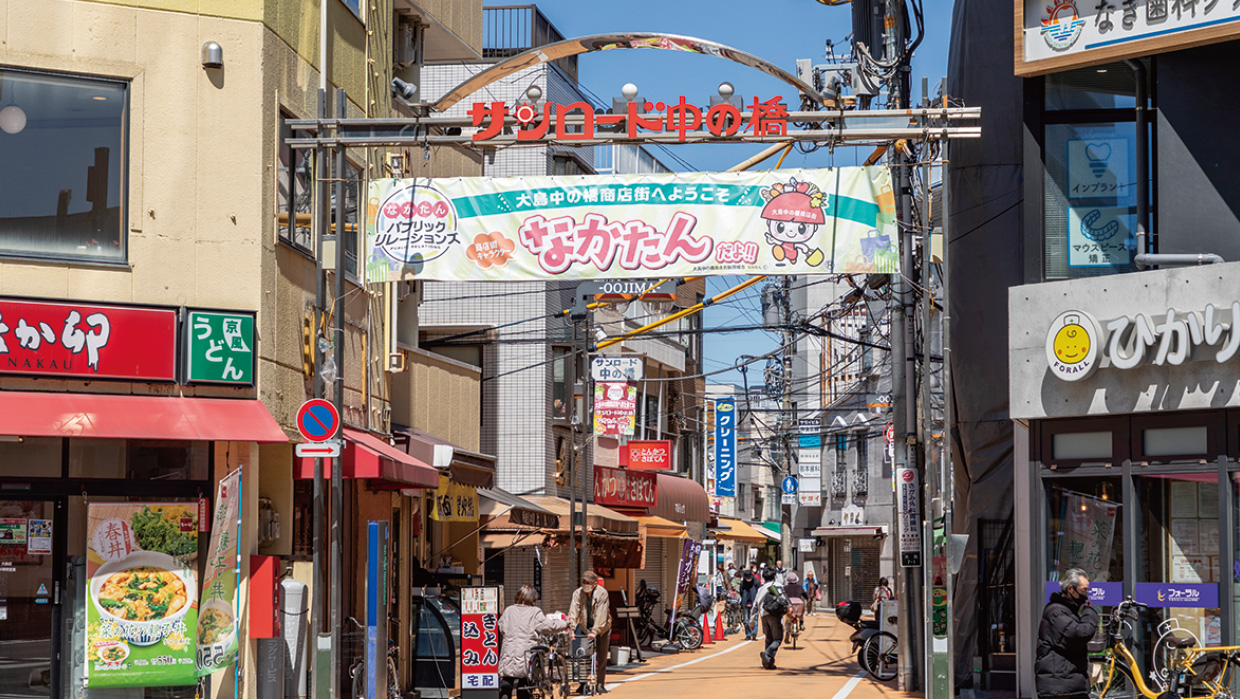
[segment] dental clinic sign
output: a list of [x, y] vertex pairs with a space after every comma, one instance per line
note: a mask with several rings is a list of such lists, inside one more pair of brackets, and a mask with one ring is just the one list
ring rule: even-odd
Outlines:
[[1099, 365], [1127, 371], [1144, 365], [1163, 366], [1179, 366], [1191, 360], [1212, 360], [1221, 365], [1235, 359], [1240, 348], [1240, 301], [1235, 301], [1227, 309], [1208, 304], [1201, 310], [1180, 311], [1176, 309], [1123, 316], [1101, 323], [1086, 311], [1072, 310], [1061, 313], [1051, 323], [1046, 335], [1046, 358], [1051, 373], [1061, 380], [1071, 382], [1087, 378]]
[[1188, 2], [1176, 0], [1016, 0], [1017, 25], [1016, 38], [1017, 54], [1016, 71], [1017, 75], [1032, 75], [1074, 67], [1124, 59], [1226, 40], [1240, 35], [1240, 3], [1203, 0]]

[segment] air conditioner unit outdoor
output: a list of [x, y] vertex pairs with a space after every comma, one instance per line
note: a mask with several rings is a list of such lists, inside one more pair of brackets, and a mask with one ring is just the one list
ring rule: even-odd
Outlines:
[[394, 44], [394, 63], [401, 68], [407, 68], [418, 61], [418, 48], [417, 44], [420, 37], [420, 28], [413, 18], [402, 17], [398, 22]]

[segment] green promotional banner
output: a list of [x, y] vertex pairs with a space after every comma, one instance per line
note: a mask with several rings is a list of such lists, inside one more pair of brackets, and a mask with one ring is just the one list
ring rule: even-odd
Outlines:
[[205, 571], [197, 634], [197, 675], [203, 676], [225, 668], [236, 661], [238, 649], [237, 601], [236, 597], [239, 574], [238, 523], [241, 477], [242, 472], [239, 468], [220, 481], [217, 490]]
[[898, 268], [894, 199], [888, 168], [872, 166], [831, 169], [796, 169], [756, 172], [644, 175], [376, 180], [370, 183], [367, 216], [367, 281], [380, 282], [407, 279], [489, 281], [613, 279], [715, 275], [812, 274], [839, 272], [895, 272]]
[[190, 310], [187, 315], [185, 348], [186, 380], [191, 383], [253, 384], [256, 354], [255, 347], [255, 318], [253, 312], [223, 312]]
[[106, 503], [89, 505], [87, 535], [87, 584], [86, 685], [92, 688], [194, 685], [196, 681], [193, 639], [198, 619], [196, 561], [198, 550], [197, 506], [193, 503]]

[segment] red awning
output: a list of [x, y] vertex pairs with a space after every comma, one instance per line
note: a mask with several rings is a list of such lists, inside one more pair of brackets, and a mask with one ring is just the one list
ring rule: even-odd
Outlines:
[[[346, 442], [342, 456], [342, 474], [344, 478], [381, 480], [420, 487], [437, 488], [439, 484], [439, 470], [368, 433], [346, 428], [343, 431]], [[299, 458], [295, 478], [314, 478], [313, 458]], [[331, 475], [328, 466], [331, 460], [324, 460], [325, 477]]]
[[226, 399], [160, 396], [2, 391], [0, 395], [0, 435], [43, 437], [72, 437], [255, 442], [287, 442], [288, 438], [260, 400], [248, 399]]

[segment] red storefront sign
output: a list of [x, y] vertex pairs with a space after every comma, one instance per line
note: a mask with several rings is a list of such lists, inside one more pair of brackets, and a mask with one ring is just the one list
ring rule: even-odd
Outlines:
[[595, 465], [594, 470], [595, 477], [594, 494], [594, 501], [600, 505], [639, 508], [651, 508], [656, 505], [657, 487], [656, 475], [651, 473], [610, 468]]
[[[512, 108], [502, 101], [475, 102], [467, 112], [477, 130], [471, 138], [475, 141], [489, 140], [503, 134], [506, 119], [511, 118], [517, 122], [517, 141], [536, 141], [549, 136], [551, 124], [555, 123], [554, 138], [561, 141], [588, 140], [595, 138], [595, 129], [614, 130], [624, 127], [629, 138], [637, 138], [639, 132], [678, 134], [678, 141], [685, 142], [691, 132], [705, 130], [716, 137], [786, 135], [788, 110], [780, 95], [764, 101], [756, 97], [746, 111], [731, 103], [718, 103], [704, 110], [689, 102], [681, 94], [677, 103], [628, 101], [624, 114], [597, 113], [591, 103], [580, 101], [564, 105], [546, 101], [540, 108], [528, 103], [516, 105]], [[582, 128], [569, 130], [566, 118], [575, 112], [583, 118]]]
[[0, 298], [0, 374], [9, 374], [156, 381], [176, 381], [176, 369], [178, 313], [175, 309], [34, 301]]
[[636, 441], [630, 440], [627, 445], [621, 447], [621, 463], [627, 463], [629, 469], [653, 471], [672, 470], [672, 448], [670, 440], [656, 440]]
[[462, 587], [461, 592], [461, 645], [460, 668], [461, 687], [463, 691], [499, 690], [498, 660], [499, 646], [498, 630], [499, 606], [499, 587]]

